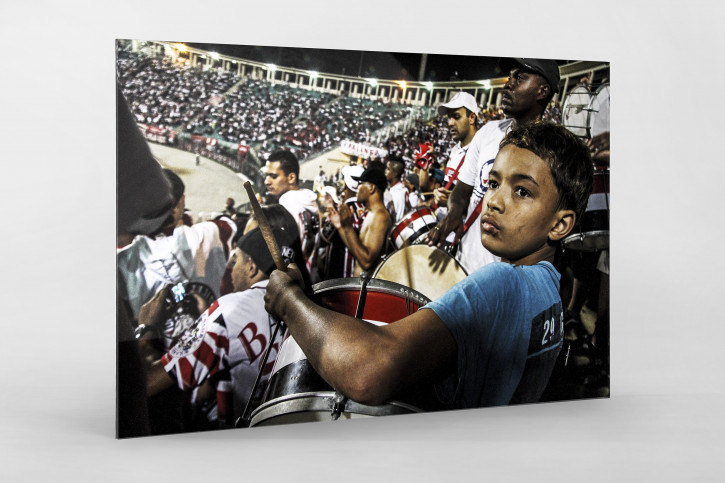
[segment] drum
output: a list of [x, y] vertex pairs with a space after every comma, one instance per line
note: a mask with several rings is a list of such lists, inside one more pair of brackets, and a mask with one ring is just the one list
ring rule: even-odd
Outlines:
[[407, 286], [433, 300], [437, 298], [467, 276], [465, 269], [448, 253], [435, 247], [420, 244], [405, 247], [391, 254], [380, 263], [373, 274], [373, 278], [390, 281]]
[[[589, 87], [583, 86], [578, 86], [572, 89], [567, 96], [562, 108], [562, 124], [574, 134], [583, 139], [589, 139], [603, 130], [608, 130], [609, 118], [608, 106], [603, 106], [602, 102], [608, 102], [609, 98], [609, 84], [602, 84], [596, 91], [592, 91]], [[606, 124], [606, 128], [599, 126]]]
[[590, 91], [588, 87], [580, 85], [573, 88], [567, 95], [562, 108], [562, 124], [575, 135], [582, 138], [591, 138], [590, 130], [592, 119], [592, 114], [589, 108], [591, 101], [594, 97], [594, 93]]
[[[377, 406], [364, 405], [348, 399], [331, 388], [316, 372], [292, 336], [288, 336], [281, 345], [262, 403], [251, 415], [250, 426], [261, 426], [291, 423], [348, 419], [422, 412], [432, 397], [432, 389], [428, 392], [415, 388], [404, 392], [399, 398]], [[429, 301], [426, 297], [405, 286], [381, 280], [354, 278], [328, 280], [313, 286], [313, 299], [319, 304], [337, 312], [360, 318], [377, 325], [391, 323], [415, 312]]]
[[575, 226], [574, 233], [562, 241], [564, 248], [576, 251], [595, 252], [608, 248], [609, 236], [609, 167], [595, 167], [592, 192], [589, 198], [587, 208], [580, 222]]
[[422, 241], [423, 237], [437, 224], [437, 219], [433, 211], [428, 207], [419, 207], [405, 214], [404, 218], [393, 228], [391, 235], [391, 240], [396, 249]]

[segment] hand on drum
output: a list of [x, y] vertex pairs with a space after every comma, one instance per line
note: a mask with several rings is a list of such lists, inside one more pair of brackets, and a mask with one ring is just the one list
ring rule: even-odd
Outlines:
[[270, 276], [266, 291], [264, 298], [266, 311], [279, 320], [284, 320], [282, 307], [284, 303], [285, 296], [290, 295], [295, 287], [305, 288], [302, 275], [296, 264], [292, 263], [288, 265], [286, 273], [280, 270], [274, 270]]
[[161, 324], [168, 316], [168, 309], [166, 300], [170, 295], [172, 284], [167, 284], [153, 296], [154, 297], [143, 305], [140, 310], [138, 320], [139, 325], [155, 326]]
[[339, 209], [336, 209], [332, 206], [328, 208], [329, 217], [331, 222], [335, 228], [339, 230], [343, 227], [351, 226], [352, 224], [353, 214], [350, 208], [347, 204], [344, 203], [339, 206]]
[[610, 134], [608, 131], [587, 140], [585, 144], [589, 147], [593, 160], [596, 164], [609, 164]]
[[426, 235], [425, 243], [429, 246], [436, 246], [441, 247], [446, 240], [448, 233], [455, 232], [455, 237], [453, 241], [454, 246], [459, 241], [463, 234], [463, 220], [456, 217], [451, 217], [450, 213]]
[[444, 206], [447, 204], [448, 200], [451, 190], [439, 187], [434, 189], [433, 194], [434, 200], [436, 204], [440, 206]]

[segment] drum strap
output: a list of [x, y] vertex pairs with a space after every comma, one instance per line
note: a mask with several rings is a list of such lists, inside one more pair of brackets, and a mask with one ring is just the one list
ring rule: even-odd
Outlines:
[[[451, 175], [449, 180], [446, 185], [444, 189], [448, 190], [451, 186], [457, 179], [459, 171], [463, 164], [464, 164], [465, 158], [467, 154], [467, 149], [463, 157], [458, 165]], [[438, 208], [437, 204], [435, 202], [431, 207], [434, 211]]]
[[476, 220], [480, 214], [482, 209], [482, 206], [483, 198], [482, 198], [477, 205], [464, 224], [464, 234]]
[[467, 155], [467, 151], [466, 150], [463, 157], [458, 165], [452, 174], [448, 182], [445, 187], [445, 189], [450, 189], [451, 185], [457, 180], [458, 173], [460, 169], [464, 163], [466, 155]]

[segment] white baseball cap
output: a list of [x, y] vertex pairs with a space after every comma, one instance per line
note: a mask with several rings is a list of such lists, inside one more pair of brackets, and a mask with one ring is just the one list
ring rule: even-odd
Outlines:
[[345, 184], [349, 189], [356, 193], [358, 192], [359, 181], [354, 180], [353, 177], [360, 177], [364, 170], [363, 166], [355, 165], [353, 166], [346, 166], [342, 168], [341, 173], [343, 176]]
[[460, 91], [455, 94], [448, 103], [442, 104], [438, 106], [438, 115], [446, 114], [446, 110], [455, 110], [464, 107], [478, 116], [480, 112], [480, 110], [473, 96], [466, 92]]
[[335, 187], [331, 186], [328, 185], [323, 188], [322, 193], [324, 197], [325, 194], [329, 194], [335, 203], [335, 204], [339, 204], [340, 200], [337, 194]]

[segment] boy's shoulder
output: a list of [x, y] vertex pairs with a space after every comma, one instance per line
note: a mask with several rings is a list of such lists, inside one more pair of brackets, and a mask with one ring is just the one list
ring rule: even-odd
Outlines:
[[545, 281], [551, 278], [552, 282], [560, 277], [558, 273], [551, 263], [544, 260], [533, 265], [515, 265], [503, 262], [496, 262], [488, 264], [472, 273], [473, 281], [499, 284], [501, 288], [511, 287], [507, 283], [516, 283], [532, 277], [541, 279]]

